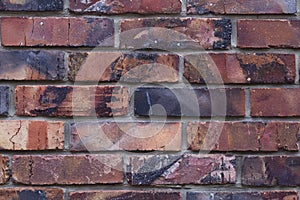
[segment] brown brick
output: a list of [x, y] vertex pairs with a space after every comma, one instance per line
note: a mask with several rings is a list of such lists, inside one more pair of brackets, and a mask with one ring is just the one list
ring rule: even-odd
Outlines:
[[269, 48], [273, 47], [278, 48], [300, 48], [300, 20], [238, 20], [238, 37], [237, 39], [238, 47], [243, 48]]
[[142, 191], [134, 190], [135, 191], [127, 190], [103, 190], [99, 191], [94, 190], [96, 191], [78, 191], [70, 192], [69, 195], [69, 200], [83, 200], [81, 199], [90, 200], [98, 199], [113, 200], [117, 199], [128, 200], [140, 199], [151, 200], [164, 200], [162, 199], [171, 200], [181, 200], [181, 194], [178, 192], [167, 191], [161, 190], [146, 191]]
[[181, 148], [181, 123], [147, 123], [139, 122], [141, 123], [125, 122], [85, 122], [83, 123], [77, 123], [72, 125], [71, 130], [71, 140], [70, 145], [71, 151], [101, 151], [105, 150], [110, 151], [110, 150], [147, 151], [157, 150], [164, 151], [179, 151]]
[[0, 10], [3, 11], [62, 11], [64, 6], [64, 1], [62, 0], [41, 1], [37, 0], [2, 0], [0, 3]]
[[28, 199], [35, 200], [63, 200], [64, 198], [64, 192], [62, 189], [58, 188], [34, 188], [26, 187], [18, 188], [20, 187], [16, 188], [4, 188], [0, 189], [0, 200], [30, 200]]
[[274, 185], [283, 186], [300, 186], [300, 157], [290, 156], [272, 156], [264, 157], [248, 157], [244, 158], [242, 168], [242, 185], [261, 186], [276, 186]]
[[67, 70], [64, 66], [64, 53], [60, 51], [27, 51], [21, 50], [23, 51], [0, 51], [0, 58], [1, 61], [0, 66], [0, 80], [63, 80], [66, 78]]
[[241, 0], [237, 1], [227, 0], [187, 0], [187, 14], [210, 14], [208, 13], [216, 14], [293, 14], [297, 12], [296, 0], [288, 0], [290, 1], [284, 0]]
[[[6, 156], [2, 156], [0, 153], [0, 184], [5, 184], [9, 179], [10, 175], [9, 162], [9, 158]], [[0, 197], [1, 199], [1, 194]]]
[[236, 161], [234, 156], [212, 155], [191, 155], [188, 154], [184, 155], [158, 155], [136, 156], [130, 157], [130, 163], [127, 167], [128, 172], [126, 177], [131, 185], [167, 185], [190, 184], [204, 185], [211, 184], [228, 184], [235, 183], [236, 178], [235, 163]]
[[14, 120], [6, 121], [8, 120], [1, 120], [0, 123], [1, 128], [0, 133], [0, 149], [7, 150], [45, 150], [64, 149], [64, 122], [36, 121]]
[[29, 17], [25, 18], [15, 17], [6, 17], [1, 19], [2, 39], [2, 44], [5, 46], [113, 46], [113, 35], [114, 33], [113, 20], [106, 18], [78, 18], [56, 17]]
[[124, 53], [104, 52], [74, 52], [69, 55], [69, 79], [73, 81], [92, 81], [96, 82], [101, 81], [110, 81], [115, 82], [119, 81], [132, 82], [178, 82], [179, 60], [179, 56], [174, 54], [147, 53], [139, 52]]
[[239, 83], [239, 84], [254, 83], [256, 84], [261, 83], [265, 84], [272, 83], [294, 83], [296, 75], [295, 59], [295, 55], [289, 54], [278, 54], [260, 53], [238, 54], [225, 54], [219, 53], [217, 54], [211, 53], [209, 54], [192, 54], [185, 57], [184, 77], [191, 83], [198, 83], [205, 84], [215, 83], [222, 84], [222, 82], [226, 84]]
[[[300, 103], [298, 99], [300, 95], [300, 88], [263, 88], [261, 89], [251, 89], [251, 116], [264, 116], [268, 117], [275, 116], [279, 117], [294, 116], [300, 116]], [[276, 106], [273, 105], [276, 104]]]
[[299, 123], [287, 122], [268, 122], [264, 123], [260, 122], [189, 122], [187, 129], [188, 145], [190, 150], [217, 151], [276, 151], [280, 150], [295, 151], [299, 151], [298, 142], [298, 136], [300, 125]]
[[202, 200], [211, 199], [212, 195], [214, 200], [224, 199], [241, 200], [263, 200], [261, 199], [268, 200], [276, 200], [274, 199], [283, 200], [297, 200], [298, 198], [298, 192], [294, 191], [278, 190], [274, 190], [276, 191], [252, 192], [189, 192], [188, 191], [186, 200]]
[[119, 0], [115, 1], [111, 0], [93, 0], [86, 2], [79, 1], [75, 0], [70, 0], [70, 10], [74, 12], [84, 13], [107, 14], [115, 14], [130, 13], [149, 14], [162, 13], [166, 14], [179, 13], [181, 12], [181, 4], [180, 0], [158, 0], [154, 1], [150, 0], [137, 1], [125, 0]]
[[129, 101], [128, 100], [128, 91], [126, 87], [120, 86], [17, 86], [15, 92], [15, 102], [17, 113], [17, 115], [32, 116], [107, 116], [118, 116], [127, 114]]
[[24, 155], [22, 156], [14, 156], [13, 159], [12, 176], [15, 182], [18, 183], [33, 185], [73, 184], [104, 184], [123, 183], [122, 161], [123, 163], [121, 156], [115, 155], [78, 155], [70, 156], [58, 155], [40, 156], [36, 155], [32, 156]]
[[172, 49], [184, 49], [188, 48], [197, 49], [228, 49], [231, 45], [231, 33], [232, 29], [230, 20], [219, 18], [200, 19], [198, 18], [148, 18], [144, 19], [138, 18], [140, 19], [127, 19], [121, 21], [120, 30], [120, 48], [150, 48], [167, 50]]

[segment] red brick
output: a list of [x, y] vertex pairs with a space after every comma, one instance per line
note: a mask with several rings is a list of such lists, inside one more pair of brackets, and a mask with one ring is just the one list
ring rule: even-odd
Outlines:
[[140, 199], [151, 200], [160, 200], [164, 199], [169, 200], [181, 200], [181, 194], [178, 192], [166, 191], [162, 190], [140, 191], [136, 190], [132, 191], [133, 190], [98, 190], [92, 191], [88, 190], [90, 191], [78, 191], [70, 192], [69, 195], [69, 200], [83, 200], [81, 199], [90, 200], [98, 199], [113, 200], [117, 199], [128, 200]]
[[17, 86], [15, 92], [15, 102], [17, 113], [17, 115], [32, 116], [107, 116], [105, 117], [114, 116], [118, 116], [127, 114], [129, 100], [127, 88], [122, 86]]
[[187, 129], [188, 145], [190, 150], [217, 151], [277, 151], [281, 150], [294, 151], [299, 151], [298, 142], [298, 136], [300, 125], [299, 123], [287, 122], [268, 122], [264, 123], [260, 122], [189, 122]]
[[69, 79], [73, 81], [91, 81], [96, 82], [101, 81], [110, 81], [115, 82], [119, 81], [132, 82], [177, 82], [179, 79], [178, 75], [179, 67], [179, 56], [174, 54], [147, 53], [141, 52], [120, 53], [110, 52], [74, 52], [69, 55]]
[[276, 191], [253, 192], [255, 191], [247, 192], [189, 192], [188, 191], [186, 200], [202, 200], [211, 199], [212, 195], [215, 200], [223, 199], [242, 200], [256, 200], [260, 199], [269, 200], [276, 200], [274, 199], [283, 200], [297, 200], [298, 198], [298, 192], [294, 191], [279, 190], [275, 190]]
[[237, 27], [238, 25], [238, 34], [237, 32], [238, 37], [237, 39], [238, 47], [243, 48], [272, 48], [270, 47], [279, 48], [300, 48], [300, 20], [238, 20]]
[[296, 0], [288, 0], [290, 1], [284, 0], [241, 0], [237, 1], [227, 0], [187, 0], [187, 14], [210, 14], [208, 13], [216, 14], [293, 14], [297, 12], [297, 7]]
[[121, 21], [120, 28], [120, 48], [150, 48], [167, 50], [172, 49], [184, 49], [188, 48], [197, 49], [228, 49], [231, 45], [231, 33], [232, 29], [230, 20], [219, 18], [209, 18], [205, 19], [195, 18], [137, 18], [133, 19], [126, 19]]
[[163, 151], [179, 151], [181, 148], [181, 123], [147, 123], [139, 122], [141, 123], [127, 122], [85, 122], [83, 123], [77, 123], [72, 125], [71, 130], [71, 140], [70, 145], [71, 151], [109, 151], [111, 150], [146, 151], [158, 150]]
[[[300, 88], [264, 88], [260, 89], [251, 89], [251, 115], [256, 117], [261, 116], [270, 117], [275, 116], [279, 117], [296, 116], [300, 116], [300, 103], [298, 98], [300, 95]], [[276, 106], [273, 105], [276, 104]]]
[[[0, 184], [5, 184], [9, 179], [10, 175], [9, 162], [9, 158], [6, 156], [0, 155]], [[1, 199], [1, 194], [0, 197]]]
[[74, 12], [84, 13], [107, 14], [117, 14], [130, 13], [149, 14], [162, 13], [166, 14], [179, 13], [181, 12], [181, 0], [158, 0], [154, 1], [150, 0], [135, 1], [127, 0], [119, 0], [115, 1], [111, 0], [92, 0], [88, 2], [80, 2], [76, 0], [70, 0], [70, 10]]
[[7, 150], [45, 150], [64, 149], [64, 122], [36, 121], [14, 120], [1, 120], [0, 123], [1, 128], [0, 133], [0, 149]]
[[39, 199], [48, 200], [63, 200], [64, 198], [64, 192], [62, 189], [58, 188], [38, 188], [24, 187], [18, 188], [20, 187], [14, 188], [4, 188], [0, 189], [0, 200], [30, 200], [28, 199], [35, 200], [41, 200]]
[[121, 156], [115, 155], [76, 155], [72, 156], [56, 155], [42, 156], [36, 155], [32, 156], [26, 155], [14, 156], [13, 159], [12, 175], [14, 182], [23, 184], [34, 185], [73, 184], [104, 184], [123, 183], [122, 161], [123, 163]]
[[259, 83], [267, 84], [282, 83], [295, 83], [296, 72], [295, 61], [295, 55], [289, 54], [278, 54], [260, 53], [238, 54], [209, 53], [211, 54], [191, 54], [185, 57], [184, 77], [191, 83], [199, 83], [203, 84], [216, 83], [222, 84], [223, 83], [228, 84], [237, 83], [241, 84], [252, 83], [258, 84]]
[[128, 182], [132, 185], [162, 185], [195, 184], [199, 185], [216, 184], [228, 184], [235, 183], [236, 177], [235, 163], [236, 161], [234, 156], [212, 155], [194, 155], [186, 154], [184, 155], [163, 155], [131, 156], [129, 165], [127, 167], [128, 170], [127, 175]]
[[261, 186], [300, 186], [300, 157], [292, 156], [269, 156], [265, 157], [261, 156], [259, 157], [247, 157], [243, 159], [242, 170], [242, 185]]

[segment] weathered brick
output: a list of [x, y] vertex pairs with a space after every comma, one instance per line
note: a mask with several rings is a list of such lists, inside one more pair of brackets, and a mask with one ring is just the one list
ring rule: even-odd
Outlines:
[[147, 123], [143, 122], [137, 123], [131, 122], [84, 122], [82, 123], [77, 123], [72, 125], [71, 130], [71, 138], [70, 147], [71, 151], [96, 151], [111, 150], [146, 151], [159, 150], [163, 151], [167, 150], [172, 151], [179, 151], [181, 148], [181, 123]]
[[241, 0], [237, 1], [227, 0], [187, 0], [187, 13], [190, 14], [211, 14], [209, 13], [216, 14], [293, 14], [297, 12], [297, 7], [296, 0], [288, 0], [290, 1], [284, 0]]
[[7, 86], [0, 86], [0, 116], [6, 116], [8, 115], [9, 105], [9, 87]]
[[190, 150], [219, 151], [276, 151], [280, 150], [295, 151], [299, 151], [298, 142], [298, 136], [300, 125], [299, 123], [287, 122], [264, 122], [266, 123], [258, 122], [189, 122], [187, 127], [188, 147]]
[[130, 13], [149, 14], [162, 13], [166, 14], [179, 13], [181, 12], [181, 4], [180, 0], [158, 0], [154, 1], [150, 0], [137, 1], [127, 0], [116, 0], [118, 1], [110, 0], [95, 0], [89, 1], [83, 2], [85, 1], [70, 0], [70, 10], [74, 12], [84, 13], [107, 14], [115, 14]]
[[15, 92], [15, 103], [17, 115], [30, 116], [103, 116], [118, 116], [127, 114], [129, 101], [128, 98], [128, 88], [121, 86], [17, 86]]
[[232, 30], [231, 21], [227, 19], [217, 18], [208, 18], [204, 19], [196, 18], [148, 18], [144, 19], [138, 18], [140, 19], [126, 19], [121, 21], [120, 30], [120, 48], [150, 48], [167, 50], [172, 49], [184, 49], [188, 48], [197, 49], [228, 49], [231, 45], [231, 34]]
[[237, 41], [238, 47], [243, 48], [272, 48], [270, 47], [279, 48], [300, 48], [300, 20], [238, 20], [237, 27], [238, 25], [238, 31], [237, 35], [238, 35]]
[[2, 120], [0, 122], [1, 129], [0, 132], [0, 149], [7, 150], [43, 150], [64, 149], [64, 122], [36, 121], [14, 120], [7, 121]]
[[[5, 184], [9, 179], [10, 175], [9, 162], [9, 158], [6, 156], [2, 156], [0, 153], [0, 184]], [[1, 194], [0, 197], [1, 199]]]
[[63, 80], [66, 78], [67, 72], [66, 68], [64, 66], [64, 53], [60, 51], [0, 51], [0, 58], [1, 61], [0, 66], [0, 80]]
[[264, 157], [248, 157], [244, 158], [242, 166], [242, 185], [261, 186], [300, 186], [300, 157], [290, 156], [272, 156]]
[[1, 19], [2, 43], [5, 46], [113, 46], [113, 35], [114, 31], [112, 19], [104, 18], [78, 18], [56, 17], [5, 17]]
[[126, 190], [102, 190], [100, 191], [78, 191], [70, 192], [69, 195], [69, 200], [83, 200], [81, 199], [90, 200], [98, 199], [113, 200], [117, 199], [128, 200], [136, 200], [140, 199], [151, 200], [162, 200], [164, 199], [181, 200], [181, 194], [178, 192], [167, 191], [161, 190], [146, 191], [142, 191], [134, 190], [136, 191]]
[[205, 156], [203, 155], [192, 155], [187, 154], [183, 155], [159, 155], [137, 156], [130, 156], [130, 162], [127, 167], [127, 179], [131, 185], [166, 185], [189, 184], [199, 184], [203, 185], [212, 184], [228, 184], [235, 183], [236, 178], [235, 163], [236, 161], [234, 156], [214, 155]]
[[44, 0], [2, 0], [0, 3], [0, 10], [3, 11], [62, 11], [64, 6], [64, 1], [62, 0], [50, 0], [52, 1]]
[[[134, 106], [136, 115], [145, 116], [184, 116], [199, 116], [203, 117], [218, 116], [244, 116], [245, 112], [245, 93], [243, 89], [209, 89], [199, 88], [195, 89], [179, 88], [172, 89], [166, 88], [136, 88], [134, 96]], [[163, 110], [153, 105], [160, 105], [165, 110]]]
[[25, 187], [27, 188], [21, 187], [22, 188], [17, 187], [19, 188], [4, 188], [0, 189], [0, 200], [49, 200], [63, 200], [64, 198], [64, 192], [62, 189], [58, 188], [35, 188]]
[[69, 55], [69, 79], [73, 81], [92, 81], [96, 82], [101, 81], [110, 81], [115, 82], [119, 81], [132, 82], [178, 82], [179, 60], [179, 56], [174, 54], [133, 52], [128, 53], [100, 52], [74, 52]]
[[269, 200], [273, 199], [284, 200], [297, 200], [298, 198], [298, 193], [295, 191], [275, 190], [277, 191], [252, 192], [189, 192], [188, 191], [186, 200], [208, 200], [206, 199], [215, 200], [227, 199], [238, 200]]
[[219, 53], [217, 54], [212, 53], [208, 54], [192, 54], [185, 57], [184, 77], [191, 83], [199, 83], [204, 84], [217, 83], [222, 84], [222, 82], [226, 84], [237, 83], [241, 84], [252, 83], [256, 84], [261, 83], [265, 84], [272, 83], [295, 83], [296, 72], [295, 59], [295, 55], [289, 54], [252, 53], [246, 54], [227, 54]]
[[75, 155], [71, 156], [57, 155], [41, 156], [35, 155], [27, 156], [29, 155], [13, 156], [12, 175], [14, 182], [23, 184], [34, 185], [72, 184], [104, 184], [123, 183], [122, 161], [123, 163], [121, 156], [117, 155]]
[[[298, 99], [300, 95], [300, 88], [262, 88], [260, 89], [251, 89], [251, 116], [264, 116], [268, 117], [275, 116], [279, 117], [296, 116], [300, 116], [300, 103]], [[273, 106], [275, 102], [276, 106]]]

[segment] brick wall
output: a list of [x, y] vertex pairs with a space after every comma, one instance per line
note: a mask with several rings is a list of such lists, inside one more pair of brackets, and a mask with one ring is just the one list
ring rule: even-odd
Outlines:
[[300, 123], [299, 51], [300, 45], [300, 1], [293, 0], [91, 0], [0, 0], [1, 31], [0, 72], [0, 200], [68, 200], [115, 200], [119, 199], [192, 200], [217, 200], [221, 199], [250, 200], [299, 200], [300, 175], [299, 133]]

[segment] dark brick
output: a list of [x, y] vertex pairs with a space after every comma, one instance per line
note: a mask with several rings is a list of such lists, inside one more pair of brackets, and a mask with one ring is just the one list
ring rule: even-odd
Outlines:
[[[9, 162], [9, 158], [6, 156], [2, 156], [0, 153], [0, 185], [3, 184], [5, 184], [9, 179], [10, 175]], [[1, 199], [1, 194], [0, 197]]]
[[0, 80], [65, 80], [67, 75], [67, 70], [64, 66], [64, 53], [60, 51], [0, 51], [0, 58], [1, 61], [0, 66]]
[[21, 156], [14, 156], [13, 159], [12, 175], [13, 179], [16, 183], [31, 185], [35, 185], [72, 184], [104, 184], [123, 183], [122, 161], [123, 163], [121, 156], [115, 155], [78, 155], [70, 156], [58, 155], [52, 156], [25, 155]]
[[300, 186], [300, 157], [290, 156], [273, 156], [264, 157], [248, 157], [244, 158], [242, 166], [242, 185], [261, 186]]
[[0, 200], [63, 200], [64, 198], [64, 192], [62, 189], [58, 188], [34, 188], [26, 187], [28, 188], [21, 187], [23, 188], [4, 188], [0, 189]]
[[236, 161], [234, 156], [212, 155], [187, 155], [159, 155], [137, 156], [130, 157], [130, 163], [127, 167], [127, 179], [131, 185], [166, 185], [189, 184], [205, 185], [210, 184], [230, 184], [235, 183], [236, 178], [235, 163]]
[[298, 136], [300, 125], [299, 123], [287, 122], [268, 122], [264, 123], [260, 122], [189, 122], [187, 128], [189, 150], [218, 151], [277, 151], [281, 150], [294, 151], [299, 151], [298, 142]]
[[0, 86], [0, 115], [2, 116], [6, 116], [8, 115], [9, 105], [9, 92], [10, 94], [9, 87], [7, 86]]
[[144, 19], [126, 19], [121, 21], [120, 30], [120, 48], [133, 48], [137, 49], [150, 48], [167, 50], [172, 49], [184, 49], [188, 48], [197, 49], [228, 49], [231, 45], [231, 34], [232, 30], [231, 21], [227, 19], [217, 18], [209, 18], [205, 19], [195, 18], [148, 18]]
[[249, 20], [238, 20], [237, 27], [238, 25], [238, 34], [237, 32], [238, 37], [237, 39], [238, 47], [243, 48], [272, 48], [270, 47], [279, 48], [300, 48], [300, 20], [258, 20], [253, 19]]
[[151, 14], [161, 13], [165, 14], [180, 13], [181, 11], [181, 0], [155, 0], [157, 1], [149, 0], [138, 1], [126, 0], [93, 0], [86, 2], [75, 0], [70, 0], [70, 10], [74, 12], [84, 13], [107, 14], [117, 14], [128, 13]]
[[64, 7], [64, 1], [62, 0], [50, 0], [52, 1], [46, 0], [2, 0], [0, 3], [0, 10], [3, 11], [62, 11]]
[[278, 54], [260, 53], [238, 54], [227, 54], [219, 53], [217, 54], [211, 53], [209, 54], [192, 54], [185, 57], [184, 77], [191, 83], [212, 84], [216, 83], [221, 84], [223, 83], [228, 84], [237, 83], [242, 84], [251, 83], [256, 84], [261, 83], [265, 84], [290, 83], [295, 83], [296, 74], [295, 55], [289, 54]]
[[[135, 90], [134, 99], [135, 115], [146, 116], [177, 116], [175, 117], [184, 116], [199, 116], [203, 117], [218, 116], [244, 116], [245, 112], [245, 95], [244, 90], [240, 89], [197, 89], [177, 88], [173, 89], [163, 88], [139, 88]], [[164, 110], [159, 107], [153, 106], [157, 104], [162, 106]]]
[[134, 52], [127, 53], [105, 52], [74, 52], [69, 55], [69, 79], [73, 81], [95, 81], [93, 82], [103, 81], [118, 82], [116, 81], [133, 82], [177, 82], [179, 78], [178, 76], [179, 66], [179, 56], [174, 54], [156, 53]]

